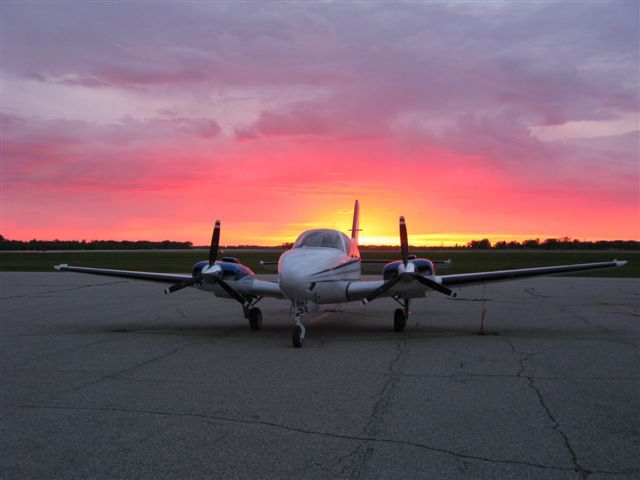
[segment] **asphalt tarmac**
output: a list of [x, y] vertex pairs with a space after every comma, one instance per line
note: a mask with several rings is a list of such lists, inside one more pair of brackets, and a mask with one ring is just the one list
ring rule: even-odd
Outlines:
[[[291, 478], [360, 478], [615, 479], [640, 477], [640, 407], [639, 359], [640, 283], [639, 279], [545, 278], [464, 288], [456, 300], [435, 293], [413, 304], [407, 329], [402, 333], [392, 332], [394, 301], [381, 298], [364, 307], [356, 303], [318, 314], [309, 324], [303, 349], [291, 348], [289, 304], [273, 300], [262, 300], [263, 330], [251, 332], [238, 304], [190, 288], [165, 297], [159, 284], [59, 272], [47, 273], [1, 273], [0, 476], [5, 479], [92, 478], [98, 479]], [[496, 335], [478, 336], [483, 305], [486, 309], [486, 329]]]

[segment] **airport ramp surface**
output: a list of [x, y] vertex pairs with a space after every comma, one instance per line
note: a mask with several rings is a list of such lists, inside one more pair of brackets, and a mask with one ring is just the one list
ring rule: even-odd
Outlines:
[[[1, 313], [0, 477], [8, 479], [57, 478], [321, 478], [497, 478], [576, 479], [637, 478], [640, 474], [640, 439], [638, 361], [640, 283], [638, 279], [573, 278], [541, 278], [462, 289], [456, 300], [436, 294], [412, 303], [412, 314], [405, 332], [393, 332], [393, 300], [383, 299], [319, 312], [310, 323], [304, 349], [291, 348], [289, 304], [262, 300], [263, 330], [251, 331], [238, 305], [189, 288], [173, 296], [162, 295], [163, 285], [74, 274], [2, 272]], [[494, 335], [477, 336], [484, 307], [486, 330]]]

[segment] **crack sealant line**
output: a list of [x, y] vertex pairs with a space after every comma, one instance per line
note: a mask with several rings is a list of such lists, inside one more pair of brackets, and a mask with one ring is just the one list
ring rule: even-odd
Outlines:
[[[387, 411], [391, 402], [392, 393], [399, 380], [395, 366], [402, 361], [405, 352], [401, 347], [402, 342], [406, 347], [406, 339], [404, 342], [396, 341], [395, 348], [398, 352], [387, 365], [387, 369], [389, 376], [377, 396], [378, 397], [373, 407], [370, 415], [365, 425], [364, 430], [365, 437], [375, 437], [378, 430], [377, 426]], [[354, 449], [346, 455], [340, 458], [336, 463], [338, 465], [345, 463], [347, 459], [352, 459], [349, 465], [344, 465], [340, 470], [340, 475], [350, 478], [361, 478], [367, 463], [374, 451], [367, 441], [360, 441]]]
[[[206, 420], [208, 422], [221, 422], [254, 426], [269, 427], [292, 432], [350, 441], [391, 444], [392, 445], [409, 446], [444, 454], [461, 459], [499, 464], [516, 465], [555, 471], [576, 472], [575, 468], [562, 467], [515, 460], [497, 459], [461, 453], [416, 442], [386, 438], [376, 438], [310, 430], [266, 421], [234, 418], [196, 413], [158, 411], [160, 410], [145, 410], [110, 407], [76, 407], [57, 405], [24, 404], [22, 405], [0, 405], [1, 408], [20, 409], [40, 409], [126, 413], [163, 416], [174, 416], [187, 417]], [[616, 475], [638, 473], [640, 469], [629, 469], [621, 471], [594, 470], [589, 473], [607, 474]]]
[[530, 387], [534, 390], [541, 405], [550, 421], [554, 424], [552, 428], [560, 434], [570, 455], [572, 463], [576, 472], [579, 473], [582, 479], [586, 479], [590, 475], [597, 472], [582, 467], [578, 461], [576, 453], [571, 444], [567, 434], [561, 429], [559, 424], [551, 412], [545, 401], [543, 396], [537, 387], [536, 387], [534, 379], [530, 377], [522, 377], [527, 379]]

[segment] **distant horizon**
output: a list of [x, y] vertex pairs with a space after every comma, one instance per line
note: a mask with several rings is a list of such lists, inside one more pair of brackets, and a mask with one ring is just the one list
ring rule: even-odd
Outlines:
[[[532, 242], [538, 242], [541, 246], [545, 241], [554, 240], [559, 242], [592, 244], [605, 242], [640, 243], [640, 241], [633, 239], [576, 239], [565, 237], [529, 237], [523, 240], [513, 240], [503, 239], [495, 241], [482, 236], [477, 236], [468, 242], [461, 244], [443, 244], [439, 245], [431, 244], [418, 244], [409, 242], [410, 246], [414, 248], [465, 248], [473, 242], [480, 242], [488, 239], [492, 247], [501, 243], [522, 244], [527, 241]], [[195, 244], [188, 240], [173, 240], [165, 239], [157, 241], [145, 239], [139, 240], [134, 240], [128, 239], [124, 240], [106, 239], [77, 240], [69, 239], [35, 239], [23, 240], [8, 238], [0, 235], [2, 242], [14, 242], [27, 243], [32, 242], [53, 243], [57, 242], [64, 243], [106, 243], [110, 242], [119, 243], [147, 243], [160, 244], [164, 243], [179, 244], [190, 244], [189, 249], [209, 249], [208, 244]], [[289, 248], [293, 242], [285, 242], [280, 244], [256, 244], [248, 243], [228, 244], [220, 245], [220, 249], [245, 248]], [[400, 243], [394, 243], [376, 244], [359, 242], [359, 247], [364, 249], [369, 248], [398, 248]]]

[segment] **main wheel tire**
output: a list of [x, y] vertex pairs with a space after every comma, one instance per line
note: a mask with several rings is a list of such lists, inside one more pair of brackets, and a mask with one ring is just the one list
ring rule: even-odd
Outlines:
[[394, 331], [398, 332], [402, 332], [406, 326], [406, 318], [403, 310], [401, 309], [396, 309], [394, 313]]
[[299, 326], [295, 326], [292, 332], [292, 341], [294, 348], [298, 348], [302, 347], [303, 343], [303, 337], [302, 328]]
[[253, 330], [260, 330], [262, 326], [262, 316], [260, 308], [251, 308], [249, 311], [249, 318], [250, 328]]

